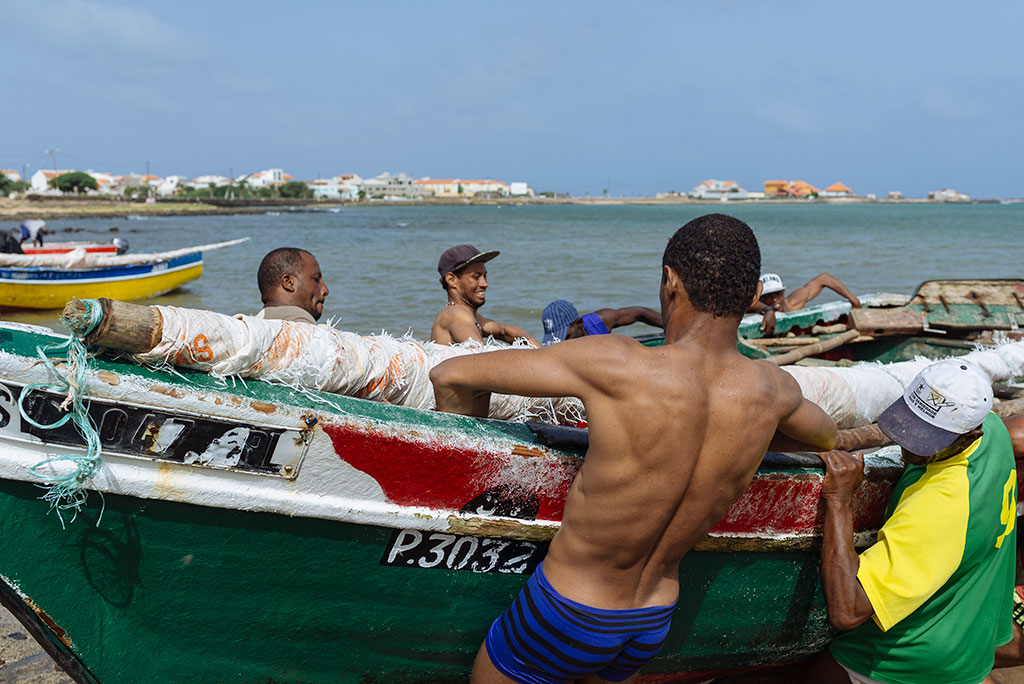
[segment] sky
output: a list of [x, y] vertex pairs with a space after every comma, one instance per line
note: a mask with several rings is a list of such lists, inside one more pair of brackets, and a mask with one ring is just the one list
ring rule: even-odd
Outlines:
[[487, 178], [528, 182], [535, 190], [630, 197], [690, 189], [704, 179], [736, 180], [747, 190], [761, 190], [768, 179], [804, 180], [822, 188], [840, 180], [860, 195], [900, 190], [908, 197], [947, 187], [979, 197], [1024, 197], [1024, 43], [1022, 2], [715, 2], [333, 2], [192, 1], [127, 3], [110, 0], [0, 0], [0, 39], [5, 49], [0, 75], [0, 167], [28, 172], [51, 167], [54, 148], [58, 167], [123, 173], [151, 171], [159, 175], [238, 174], [279, 167], [299, 179], [404, 172], [418, 178]]

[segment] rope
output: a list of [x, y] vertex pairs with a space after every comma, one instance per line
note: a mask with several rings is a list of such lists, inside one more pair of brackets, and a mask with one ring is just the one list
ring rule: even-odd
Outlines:
[[[85, 310], [79, 314], [69, 314], [64, 317], [72, 331], [66, 342], [39, 347], [35, 350], [41, 361], [49, 370], [52, 378], [50, 382], [33, 383], [25, 386], [18, 399], [18, 408], [22, 419], [39, 429], [50, 430], [62, 427], [70, 421], [86, 443], [86, 453], [82, 455], [53, 455], [30, 467], [29, 472], [46, 483], [47, 492], [40, 498], [50, 503], [64, 526], [63, 511], [73, 511], [71, 522], [75, 520], [87, 497], [85, 485], [96, 473], [100, 465], [101, 446], [98, 432], [88, 412], [89, 405], [84, 391], [87, 383], [88, 365], [88, 354], [82, 339], [98, 326], [103, 316], [99, 303], [94, 300], [84, 300]], [[39, 423], [27, 414], [24, 405], [25, 398], [35, 389], [67, 393], [59, 408], [67, 413], [55, 422], [48, 424]], [[64, 351], [67, 368], [66, 378], [50, 358], [50, 354]], [[72, 463], [73, 469], [63, 474], [54, 474], [51, 463]], [[102, 510], [97, 524], [102, 518]]]

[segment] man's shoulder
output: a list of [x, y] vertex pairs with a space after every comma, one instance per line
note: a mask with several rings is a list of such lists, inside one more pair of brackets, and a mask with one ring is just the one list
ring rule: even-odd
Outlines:
[[296, 306], [290, 305], [282, 306], [267, 306], [258, 313], [258, 317], [266, 319], [274, 319], [297, 322], [303, 322], [312, 324], [316, 324], [315, 318], [306, 310]]
[[477, 319], [475, 312], [468, 307], [459, 305], [447, 305], [435, 316], [434, 325], [445, 325], [456, 322], [467, 321], [475, 322]]

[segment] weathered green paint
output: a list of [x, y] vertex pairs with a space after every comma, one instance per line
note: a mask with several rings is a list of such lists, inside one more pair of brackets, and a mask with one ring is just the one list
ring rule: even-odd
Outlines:
[[[66, 630], [82, 663], [104, 684], [210, 683], [465, 682], [476, 650], [492, 620], [504, 610], [525, 581], [525, 576], [380, 566], [390, 529], [107, 495], [100, 525], [101, 498], [93, 493], [80, 519], [64, 531], [30, 483], [0, 481], [0, 513], [5, 525], [0, 550], [4, 574]], [[821, 591], [805, 591], [818, 583], [818, 551], [690, 553], [682, 563], [680, 603], [666, 648], [644, 673], [698, 671], [786, 660], [817, 649], [830, 636]]]

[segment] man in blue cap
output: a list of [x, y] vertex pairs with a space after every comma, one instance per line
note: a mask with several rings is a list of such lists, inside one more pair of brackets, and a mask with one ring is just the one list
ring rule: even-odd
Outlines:
[[566, 300], [557, 300], [546, 306], [541, 316], [545, 335], [541, 343], [545, 346], [560, 341], [591, 335], [609, 334], [611, 329], [640, 322], [657, 327], [663, 327], [661, 314], [647, 307], [635, 306], [616, 309], [604, 308], [581, 316], [573, 304]]

